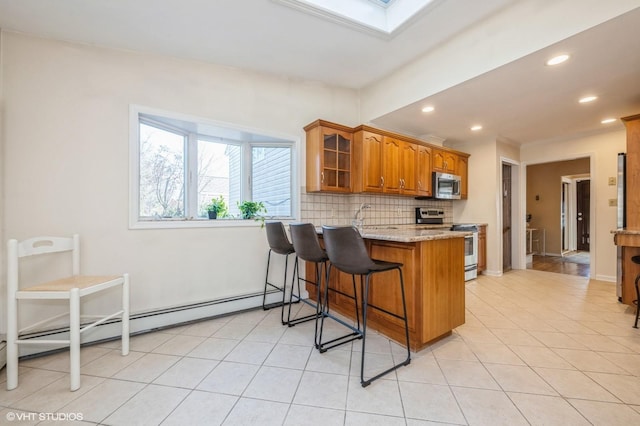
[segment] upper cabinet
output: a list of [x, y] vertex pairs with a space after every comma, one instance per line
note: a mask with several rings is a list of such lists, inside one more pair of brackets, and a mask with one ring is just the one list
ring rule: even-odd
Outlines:
[[432, 172], [437, 171], [461, 175], [462, 179], [461, 197], [467, 198], [467, 179], [468, 155], [463, 153], [431, 145], [413, 138], [363, 125], [353, 128], [318, 120], [305, 127], [307, 138], [307, 146], [306, 150], [307, 162], [306, 179], [308, 192], [326, 192], [379, 193], [428, 197], [432, 196]]
[[433, 171], [454, 174], [457, 172], [458, 155], [454, 153], [440, 149], [434, 148], [432, 153], [433, 157]]
[[352, 192], [353, 137], [353, 133], [350, 128], [321, 120], [318, 120], [305, 127], [307, 143], [306, 150], [306, 181], [307, 191], [312, 192], [324, 191], [331, 192]]
[[459, 153], [458, 157], [456, 173], [454, 173], [461, 177], [461, 199], [468, 199], [468, 156], [460, 154]]
[[418, 177], [417, 186], [417, 195], [422, 196], [432, 196], [432, 148], [422, 145], [418, 145], [418, 164], [417, 179]]
[[383, 136], [379, 134], [363, 130], [355, 131], [354, 137], [354, 141], [356, 145], [356, 156], [360, 161], [356, 161], [356, 174], [361, 177], [360, 180], [356, 177], [360, 184], [355, 192], [383, 192], [384, 185], [383, 176]]

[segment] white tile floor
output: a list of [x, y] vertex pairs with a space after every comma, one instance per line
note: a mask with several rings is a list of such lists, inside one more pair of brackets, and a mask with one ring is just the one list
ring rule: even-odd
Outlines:
[[[0, 378], [0, 424], [63, 424], [64, 416], [80, 416], [85, 424], [128, 425], [399, 425], [465, 424], [474, 425], [640, 425], [640, 331], [632, 328], [634, 313], [631, 308], [616, 302], [615, 285], [579, 277], [528, 270], [513, 271], [500, 278], [483, 276], [467, 284], [467, 323], [445, 339], [413, 355], [411, 364], [363, 389], [359, 384], [360, 342], [321, 354], [313, 349], [313, 325], [308, 323], [289, 328], [279, 325], [279, 311], [258, 310], [134, 337], [128, 357], [119, 356], [119, 341], [86, 347], [82, 351], [82, 388], [69, 393], [68, 352], [21, 361], [19, 388], [6, 392], [4, 369]], [[368, 347], [374, 352], [367, 359], [367, 366], [380, 366], [402, 357], [402, 349], [382, 336], [371, 333]]]

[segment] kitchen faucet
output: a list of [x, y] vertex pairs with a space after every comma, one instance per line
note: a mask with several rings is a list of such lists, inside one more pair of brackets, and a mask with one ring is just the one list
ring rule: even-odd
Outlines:
[[371, 208], [371, 204], [362, 203], [356, 212], [357, 213], [353, 216], [353, 220], [355, 221], [358, 220], [362, 220], [364, 223], [364, 219], [360, 219], [360, 215], [364, 209], [369, 209]]

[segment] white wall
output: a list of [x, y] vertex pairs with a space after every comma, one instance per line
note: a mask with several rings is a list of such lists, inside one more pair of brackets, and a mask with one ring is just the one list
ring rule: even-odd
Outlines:
[[596, 0], [522, 0], [456, 36], [412, 62], [405, 65], [389, 76], [371, 85], [362, 91], [361, 122], [369, 122], [383, 115], [427, 97], [539, 50], [636, 8], [640, 5], [639, 0], [618, 0], [611, 2]]
[[[131, 278], [131, 300], [133, 313], [261, 291], [263, 286], [267, 249], [265, 233], [258, 227], [139, 230], [128, 230], [129, 186], [129, 105], [135, 104], [223, 121], [270, 133], [287, 135], [304, 143], [303, 126], [319, 117], [349, 125], [357, 125], [358, 98], [354, 91], [208, 64], [40, 39], [3, 31], [1, 68], [4, 115], [3, 140], [4, 191], [3, 240], [40, 235], [68, 235], [79, 232], [83, 248], [82, 267], [90, 273], [130, 272]], [[35, 309], [26, 309], [22, 315], [39, 316]], [[3, 314], [0, 332], [5, 330]]]
[[470, 222], [487, 224], [487, 269], [485, 273], [495, 275], [502, 274], [502, 264], [501, 249], [502, 239], [501, 227], [498, 222], [499, 218], [497, 199], [497, 190], [500, 178], [499, 171], [496, 165], [496, 141], [488, 140], [480, 143], [459, 144], [451, 147], [470, 154], [468, 170], [468, 199], [453, 202], [453, 214], [454, 222], [461, 223]]
[[[616, 229], [617, 213], [616, 206], [608, 206], [608, 200], [617, 198], [615, 185], [608, 185], [608, 177], [617, 177], [617, 153], [626, 151], [626, 133], [623, 129], [603, 134], [587, 136], [561, 142], [555, 141], [544, 143], [526, 145], [521, 150], [521, 158], [523, 165], [559, 161], [585, 157], [591, 157], [591, 222], [594, 232], [591, 233], [591, 242], [592, 252], [595, 257], [595, 264], [591, 264], [591, 277], [601, 280], [610, 281], [615, 281], [616, 275], [616, 249], [611, 231]], [[522, 180], [525, 182], [526, 174]]]

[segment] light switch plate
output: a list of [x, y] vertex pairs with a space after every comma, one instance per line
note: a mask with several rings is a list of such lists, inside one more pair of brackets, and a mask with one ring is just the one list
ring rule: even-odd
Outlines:
[[616, 177], [609, 177], [608, 180], [608, 185], [613, 186], [617, 185], [616, 184]]
[[608, 200], [609, 202], [609, 206], [615, 207], [616, 205], [617, 207], [617, 199], [610, 199]]

